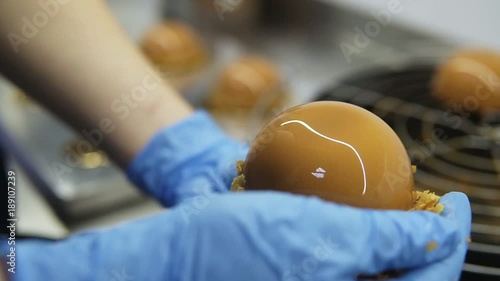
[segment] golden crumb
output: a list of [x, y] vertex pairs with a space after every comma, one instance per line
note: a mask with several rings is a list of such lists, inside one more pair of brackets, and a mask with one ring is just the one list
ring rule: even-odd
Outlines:
[[237, 161], [235, 165], [236, 165], [237, 170], [237, 174], [240, 175], [244, 174], [243, 173], [244, 167], [244, 163], [246, 163], [242, 160], [238, 161]]
[[417, 169], [417, 166], [413, 165], [412, 164], [412, 169], [413, 173], [416, 173]]
[[244, 191], [245, 182], [245, 178], [243, 174], [242, 174], [234, 178], [234, 179], [231, 186], [231, 191]]
[[433, 192], [429, 192], [431, 191], [427, 190], [422, 192], [420, 191], [415, 191], [414, 194], [415, 201], [414, 206], [410, 211], [418, 210], [422, 210], [429, 211], [439, 214], [443, 211], [444, 207], [441, 203], [439, 203], [440, 196], [438, 196]]
[[[414, 201], [414, 206], [408, 211], [413, 211], [417, 210], [433, 212], [439, 214], [443, 211], [444, 207], [440, 202], [439, 204], [440, 197], [433, 192], [427, 191], [415, 191], [413, 195]], [[246, 182], [245, 177], [243, 173], [245, 161], [237, 161], [235, 165], [236, 165], [237, 171], [238, 176], [233, 180], [231, 187], [231, 191], [244, 191]], [[415, 170], [416, 170], [416, 166], [412, 166]]]
[[238, 175], [235, 179], [234, 177], [231, 187], [231, 191], [244, 191], [245, 181], [245, 177], [243, 174], [244, 165], [244, 161], [238, 161], [237, 163], [236, 161], [236, 166]]
[[431, 251], [436, 249], [437, 247], [438, 249], [438, 244], [434, 241], [432, 241], [428, 243], [426, 247], [426, 251], [430, 252]]

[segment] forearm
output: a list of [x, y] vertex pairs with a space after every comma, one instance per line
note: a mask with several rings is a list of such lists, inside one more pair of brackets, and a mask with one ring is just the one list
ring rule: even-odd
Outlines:
[[[191, 113], [191, 108], [153, 73], [153, 69], [126, 36], [107, 9], [103, 0], [70, 1], [66, 4], [55, 3], [53, 16], [45, 13], [37, 0], [0, 1], [0, 67], [2, 72], [36, 99], [50, 109], [80, 132], [84, 130], [98, 130], [103, 133], [102, 145], [116, 162], [124, 166], [133, 158], [159, 129], [182, 120]], [[26, 22], [22, 20], [25, 16], [31, 23], [34, 15], [41, 12], [48, 15], [47, 24], [38, 26], [33, 34], [26, 34]]]

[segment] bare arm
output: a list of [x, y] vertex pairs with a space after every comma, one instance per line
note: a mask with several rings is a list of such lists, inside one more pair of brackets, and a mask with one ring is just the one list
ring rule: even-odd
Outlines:
[[[10, 79], [80, 132], [95, 130], [103, 132], [102, 146], [118, 164], [124, 167], [160, 128], [170, 125], [190, 115], [192, 109], [176, 93], [172, 88], [162, 82], [154, 73], [153, 68], [143, 57], [116, 22], [102, 0], [88, 0], [84, 1], [70, 0], [37, 1], [29, 0], [0, 0], [0, 70]], [[39, 3], [52, 3], [46, 6]]]

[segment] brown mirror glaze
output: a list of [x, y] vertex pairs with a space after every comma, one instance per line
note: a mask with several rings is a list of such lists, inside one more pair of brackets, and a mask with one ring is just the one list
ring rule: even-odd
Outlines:
[[404, 146], [393, 130], [382, 120], [372, 113], [358, 106], [339, 102], [314, 102], [289, 109], [266, 125], [256, 137], [245, 162], [243, 173], [246, 181], [245, 190], [275, 190], [307, 195], [314, 195], [326, 200], [358, 207], [382, 209], [392, 209], [409, 210], [413, 205], [413, 193], [415, 189], [411, 164]]

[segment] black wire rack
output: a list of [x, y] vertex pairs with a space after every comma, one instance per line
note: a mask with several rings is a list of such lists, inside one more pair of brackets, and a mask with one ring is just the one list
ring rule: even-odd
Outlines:
[[396, 69], [374, 69], [352, 75], [320, 93], [318, 100], [331, 100], [348, 102], [368, 109], [380, 117], [392, 127], [404, 143], [413, 164], [417, 165], [415, 180], [418, 189], [430, 189], [440, 195], [450, 191], [461, 191], [468, 195], [472, 205], [473, 219], [471, 239], [461, 280], [500, 280], [500, 128], [498, 118], [486, 118], [473, 113], [454, 110], [446, 107], [432, 97], [430, 85], [435, 66], [431, 65], [414, 64]]

